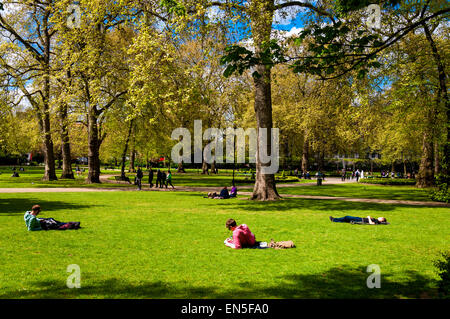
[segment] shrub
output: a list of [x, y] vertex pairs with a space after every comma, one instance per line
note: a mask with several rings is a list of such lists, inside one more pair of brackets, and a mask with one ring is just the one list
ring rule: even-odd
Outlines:
[[438, 286], [439, 288], [439, 295], [443, 298], [447, 299], [450, 298], [450, 293], [449, 295], [450, 289], [450, 251], [446, 251], [441, 253], [441, 257], [444, 259], [439, 259], [434, 262], [434, 266], [438, 269], [437, 273], [441, 279]]
[[436, 183], [439, 189], [435, 191], [431, 194], [430, 198], [434, 201], [444, 202], [449, 203], [450, 197], [450, 195], [448, 187], [448, 183], [449, 177], [445, 175], [441, 174], [439, 175], [438, 175], [436, 179]]
[[415, 185], [417, 180], [413, 179], [402, 179], [382, 178], [372, 178], [370, 179], [360, 179], [359, 182], [362, 183], [372, 184], [391, 185]]

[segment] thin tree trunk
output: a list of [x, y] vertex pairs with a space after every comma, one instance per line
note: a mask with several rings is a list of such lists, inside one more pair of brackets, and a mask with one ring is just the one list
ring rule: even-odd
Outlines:
[[130, 123], [126, 141], [124, 147], [124, 149], [122, 153], [121, 172], [121, 180], [126, 180], [125, 170], [126, 162], [126, 156], [128, 149], [130, 139], [132, 132], [133, 124], [133, 120], [131, 120]]
[[67, 104], [63, 103], [60, 108], [61, 133], [61, 140], [62, 146], [61, 144], [62, 159], [63, 163], [62, 164], [62, 170], [61, 179], [74, 179], [74, 176], [72, 168], [71, 148], [67, 120]]
[[305, 137], [304, 138], [302, 156], [302, 172], [304, 176], [308, 170], [309, 162], [308, 164], [309, 156], [309, 142], [305, 135]]
[[435, 139], [434, 144], [434, 174], [437, 175], [440, 173], [440, 165], [439, 148], [439, 144]]
[[88, 176], [86, 182], [89, 183], [100, 183], [100, 170], [99, 147], [98, 131], [97, 122], [97, 113], [95, 105], [89, 107], [88, 122], [88, 142], [88, 170], [89, 168]]

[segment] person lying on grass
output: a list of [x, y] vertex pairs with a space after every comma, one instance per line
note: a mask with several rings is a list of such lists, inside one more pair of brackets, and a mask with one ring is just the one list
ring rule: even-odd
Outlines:
[[330, 221], [335, 222], [340, 222], [344, 223], [344, 222], [348, 223], [367, 224], [375, 225], [384, 224], [388, 224], [386, 218], [383, 217], [373, 218], [369, 216], [366, 218], [359, 217], [347, 216], [339, 218], [334, 218], [330, 215]]
[[225, 245], [229, 247], [234, 249], [251, 248], [256, 248], [260, 249], [271, 248], [278, 249], [295, 248], [295, 245], [293, 241], [283, 241], [275, 242], [272, 238], [270, 243], [256, 241], [255, 236], [250, 230], [246, 224], [237, 225], [235, 219], [228, 219], [226, 223], [226, 227], [233, 232], [232, 238], [227, 238], [224, 242]]
[[219, 195], [215, 192], [209, 192], [207, 197], [204, 198], [221, 199], [228, 199], [231, 198], [226, 185], [221, 191]]
[[52, 218], [37, 218], [37, 216], [41, 211], [41, 207], [38, 205], [34, 205], [31, 210], [25, 213], [24, 218], [28, 231], [51, 230], [53, 230], [80, 229], [80, 222], [70, 222], [66, 223], [57, 221]]
[[228, 219], [226, 222], [226, 228], [232, 231], [233, 233], [231, 238], [227, 238], [224, 243], [229, 247], [234, 249], [249, 248], [254, 247], [256, 244], [255, 236], [250, 230], [246, 224], [242, 224], [237, 226], [235, 219]]

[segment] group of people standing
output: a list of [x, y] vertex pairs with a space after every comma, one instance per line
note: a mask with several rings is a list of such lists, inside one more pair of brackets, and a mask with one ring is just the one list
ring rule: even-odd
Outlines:
[[352, 170], [347, 171], [345, 168], [342, 170], [341, 179], [343, 181], [347, 180], [346, 179], [350, 180], [356, 179], [357, 183], [358, 182], [360, 178], [364, 178], [364, 171], [362, 170], [360, 171], [359, 169], [351, 171]]
[[[168, 170], [167, 174], [159, 169], [157, 169], [156, 176], [156, 183], [155, 188], [164, 188], [162, 187], [168, 188], [168, 185], [172, 186], [172, 189], [176, 189], [175, 188], [172, 183], [172, 175], [170, 170]], [[142, 188], [142, 180], [144, 177], [144, 175], [142, 170], [139, 166], [136, 175], [136, 180], [135, 182], [139, 189], [140, 191]], [[150, 166], [149, 171], [148, 181], [150, 189], [151, 188], [153, 188], [154, 184], [153, 185], [154, 172], [152, 168]]]

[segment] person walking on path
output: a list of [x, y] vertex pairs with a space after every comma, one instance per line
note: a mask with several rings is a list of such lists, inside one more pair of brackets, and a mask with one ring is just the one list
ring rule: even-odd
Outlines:
[[163, 186], [166, 186], [167, 189], [166, 180], [166, 173], [163, 171], [162, 170], [161, 175], [160, 188], [163, 188]]
[[136, 183], [137, 185], [139, 190], [141, 190], [142, 186], [142, 183], [143, 173], [140, 167], [139, 166], [137, 171], [136, 178]]
[[158, 188], [159, 185], [161, 187], [162, 182], [161, 179], [161, 173], [160, 169], [157, 170], [156, 183], [155, 188]]
[[153, 186], [153, 181], [152, 183], [153, 179], [153, 171], [151, 167], [149, 169], [149, 187], [152, 188]]
[[172, 183], [172, 175], [170, 171], [168, 171], [168, 174], [166, 180], [166, 189], [170, 183], [171, 187], [172, 185], [172, 189], [174, 189], [174, 187]]

